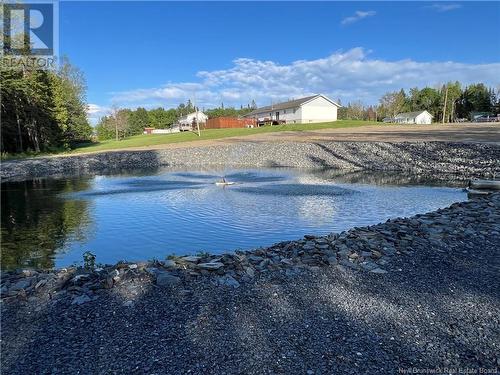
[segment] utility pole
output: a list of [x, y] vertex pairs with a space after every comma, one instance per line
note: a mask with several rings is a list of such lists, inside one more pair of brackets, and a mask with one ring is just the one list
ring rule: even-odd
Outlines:
[[445, 97], [443, 111], [443, 118], [442, 122], [443, 124], [445, 123], [446, 111], [447, 104], [448, 90], [448, 85], [446, 85]]
[[194, 94], [193, 103], [193, 104], [195, 108], [195, 119], [196, 123], [197, 131], [198, 136], [201, 137], [200, 126], [199, 128], [198, 113], [198, 107], [196, 105], [196, 94]]

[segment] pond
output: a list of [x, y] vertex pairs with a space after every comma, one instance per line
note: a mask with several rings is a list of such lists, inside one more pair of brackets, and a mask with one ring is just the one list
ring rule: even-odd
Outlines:
[[[202, 251], [216, 253], [267, 246], [280, 241], [297, 239], [306, 234], [322, 235], [359, 226], [374, 224], [392, 218], [427, 212], [467, 198], [459, 186], [448, 183], [440, 183], [419, 177], [385, 173], [358, 173], [343, 175], [333, 171], [285, 169], [236, 169], [232, 170], [162, 170], [125, 173], [118, 175], [36, 179], [20, 182], [7, 182], [2, 184], [2, 268], [7, 269], [22, 267], [61, 267], [82, 262], [82, 255], [86, 250], [96, 254], [98, 263], [114, 263], [120, 260], [134, 261], [138, 260], [163, 259], [169, 255], [195, 254]], [[223, 176], [235, 185], [221, 186], [215, 184]]]

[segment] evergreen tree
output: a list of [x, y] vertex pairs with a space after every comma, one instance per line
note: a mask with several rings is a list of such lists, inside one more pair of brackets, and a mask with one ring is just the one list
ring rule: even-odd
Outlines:
[[145, 128], [150, 126], [150, 121], [147, 109], [140, 107], [130, 113], [128, 127], [128, 135], [137, 135], [143, 133]]
[[14, 69], [1, 65], [0, 70], [1, 83], [0, 87], [2, 124], [1, 129], [1, 153], [11, 153], [31, 151], [37, 152], [70, 146], [78, 141], [91, 139], [91, 128], [86, 117], [85, 87], [83, 77], [80, 73], [65, 60], [58, 71]]
[[493, 106], [491, 100], [491, 96], [489, 90], [484, 84], [480, 83], [478, 84], [473, 84], [467, 87], [466, 87], [457, 104], [457, 111], [458, 117], [463, 118], [469, 118], [473, 112], [483, 112], [488, 113], [492, 111]]

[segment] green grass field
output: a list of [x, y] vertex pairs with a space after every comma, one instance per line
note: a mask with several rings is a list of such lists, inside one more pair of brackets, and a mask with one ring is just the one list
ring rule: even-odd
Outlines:
[[322, 129], [344, 128], [357, 127], [378, 124], [374, 122], [349, 120], [342, 120], [334, 122], [306, 124], [292, 124], [268, 126], [257, 128], [214, 129], [206, 130], [201, 130], [201, 138], [195, 132], [186, 132], [170, 134], [140, 135], [127, 138], [119, 141], [111, 140], [103, 141], [73, 150], [69, 153], [75, 153], [90, 152], [121, 149], [142, 147], [157, 146], [173, 143], [202, 140], [210, 140], [238, 136], [246, 136], [263, 133], [286, 131], [302, 131]]
[[[303, 124], [291, 124], [268, 126], [257, 128], [214, 129], [206, 130], [201, 130], [201, 138], [195, 132], [186, 132], [170, 134], [144, 135], [133, 136], [119, 141], [109, 140], [92, 143], [69, 151], [50, 153], [50, 155], [59, 154], [73, 154], [132, 148], [149, 147], [153, 148], [159, 146], [174, 143], [202, 140], [210, 140], [238, 136], [247, 136], [256, 134], [286, 131], [302, 131], [322, 129], [348, 128], [372, 125], [381, 125], [382, 123], [354, 120], [341, 120], [334, 122]], [[2, 155], [2, 160], [15, 159], [19, 159], [36, 156], [49, 155], [49, 153], [43, 153], [44, 154]]]

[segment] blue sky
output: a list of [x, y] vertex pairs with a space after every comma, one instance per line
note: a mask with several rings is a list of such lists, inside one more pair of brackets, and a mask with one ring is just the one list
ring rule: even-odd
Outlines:
[[481, 81], [493, 86], [500, 85], [500, 3], [496, 2], [199, 2], [72, 2], [60, 2], [60, 51], [84, 72], [87, 79], [91, 118], [94, 122], [114, 104], [123, 107], [171, 107], [194, 96], [200, 107], [247, 104], [253, 99], [260, 105], [319, 92], [345, 102], [360, 100], [367, 104], [375, 104], [382, 93], [398, 88], [441, 84], [448, 80], [459, 80], [466, 83]]

